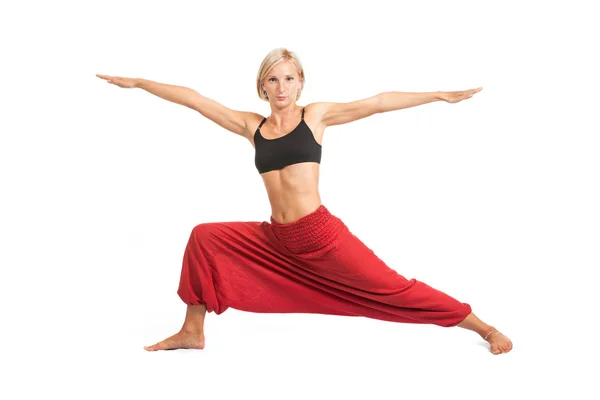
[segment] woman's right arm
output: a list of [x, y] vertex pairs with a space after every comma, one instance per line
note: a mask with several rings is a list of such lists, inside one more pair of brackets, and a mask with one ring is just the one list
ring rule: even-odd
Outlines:
[[200, 94], [194, 90], [187, 87], [160, 83], [149, 80], [138, 78], [130, 78], [97, 74], [96, 76], [122, 88], [141, 88], [152, 94], [164, 99], [187, 107], [197, 111], [204, 116], [226, 129], [232, 132], [251, 140], [253, 133], [251, 130], [263, 117], [255, 113], [232, 110]]
[[213, 100], [202, 95], [196, 91], [187, 87], [160, 83], [149, 80], [139, 78], [134, 80], [135, 86], [161, 98], [187, 107], [197, 111], [205, 117], [227, 130], [247, 138], [251, 135], [249, 125], [257, 118], [253, 113], [233, 110]]

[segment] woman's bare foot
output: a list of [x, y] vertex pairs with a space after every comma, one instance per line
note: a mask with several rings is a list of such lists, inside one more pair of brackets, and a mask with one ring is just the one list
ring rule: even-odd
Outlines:
[[510, 339], [501, 333], [492, 326], [485, 323], [478, 318], [472, 311], [464, 320], [456, 326], [473, 331], [477, 333], [490, 344], [490, 351], [495, 355], [507, 353], [513, 349], [513, 345]]
[[205, 338], [202, 333], [192, 332], [181, 330], [180, 332], [162, 341], [151, 346], [145, 346], [144, 349], [148, 351], [179, 349], [203, 349], [205, 346]]
[[149, 351], [179, 349], [203, 349], [205, 345], [204, 322], [206, 311], [206, 307], [203, 303], [199, 305], [187, 306], [185, 321], [182, 327], [178, 333], [162, 341], [151, 346], [146, 346], [143, 348]]
[[494, 329], [483, 338], [490, 343], [490, 351], [495, 355], [507, 353], [511, 350], [513, 346], [511, 340], [500, 332]]

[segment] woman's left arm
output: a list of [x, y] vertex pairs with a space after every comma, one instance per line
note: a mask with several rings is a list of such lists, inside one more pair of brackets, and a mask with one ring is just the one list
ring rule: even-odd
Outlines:
[[413, 107], [437, 101], [445, 101], [451, 103], [455, 103], [471, 97], [476, 93], [482, 90], [481, 86], [480, 88], [461, 91], [443, 92], [439, 91], [435, 92], [384, 92], [379, 94], [379, 112], [386, 112]]
[[408, 108], [436, 101], [445, 101], [451, 103], [455, 103], [470, 98], [474, 94], [483, 89], [479, 88], [462, 91], [444, 92], [383, 92], [371, 97], [351, 102], [342, 103], [326, 102], [314, 103], [310, 106], [318, 116], [319, 122], [325, 126], [331, 126], [349, 123], [379, 113]]

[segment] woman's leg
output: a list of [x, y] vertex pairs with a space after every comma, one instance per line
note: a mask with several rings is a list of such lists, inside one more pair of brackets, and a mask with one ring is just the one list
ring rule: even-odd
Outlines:
[[194, 348], [201, 349], [205, 347], [204, 320], [207, 312], [213, 312], [218, 315], [231, 308], [243, 311], [266, 313], [334, 313], [331, 309], [314, 299], [314, 288], [305, 283], [311, 278], [304, 276], [309, 274], [298, 266], [290, 255], [282, 253], [283, 248], [275, 243], [276, 239], [269, 232], [267, 223], [255, 222], [213, 222], [196, 225], [192, 231], [185, 249], [177, 294], [187, 306], [186, 318], [180, 332], [152, 346], [145, 347], [148, 351], [181, 348]]
[[433, 324], [444, 327], [456, 326], [476, 332], [490, 344], [490, 349], [493, 354], [506, 353], [512, 349], [512, 341], [493, 327], [485, 323], [474, 314], [469, 304], [461, 302], [451, 296], [416, 279], [407, 279], [386, 265], [376, 254], [354, 235], [351, 233], [329, 260], [322, 265], [320, 269], [327, 272], [330, 278], [345, 285], [344, 297], [351, 300], [351, 304], [333, 300], [332, 306], [339, 307], [345, 311], [352, 311], [365, 317], [405, 323], [420, 323]]
[[227, 310], [232, 302], [229, 298], [236, 298], [235, 290], [252, 292], [257, 289], [252, 286], [260, 282], [240, 282], [232, 276], [237, 276], [248, 266], [250, 257], [261, 258], [251, 249], [267, 248], [260, 234], [260, 224], [256, 222], [212, 222], [199, 224], [193, 228], [184, 252], [178, 291], [178, 295], [187, 306], [186, 316], [182, 327], [178, 333], [152, 346], [146, 346], [145, 349], [149, 351], [183, 348], [203, 349], [205, 345], [204, 324], [206, 312], [213, 312], [220, 314]]

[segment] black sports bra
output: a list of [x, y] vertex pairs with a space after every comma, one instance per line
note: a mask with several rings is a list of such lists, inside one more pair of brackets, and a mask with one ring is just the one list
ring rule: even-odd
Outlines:
[[274, 139], [265, 139], [261, 134], [260, 129], [266, 120], [265, 117], [258, 127], [254, 135], [255, 149], [255, 166], [260, 174], [274, 170], [280, 170], [287, 166], [304, 162], [315, 162], [320, 163], [322, 152], [322, 146], [316, 141], [312, 132], [304, 120], [304, 107], [302, 113], [302, 119], [296, 128], [289, 133], [281, 137]]

